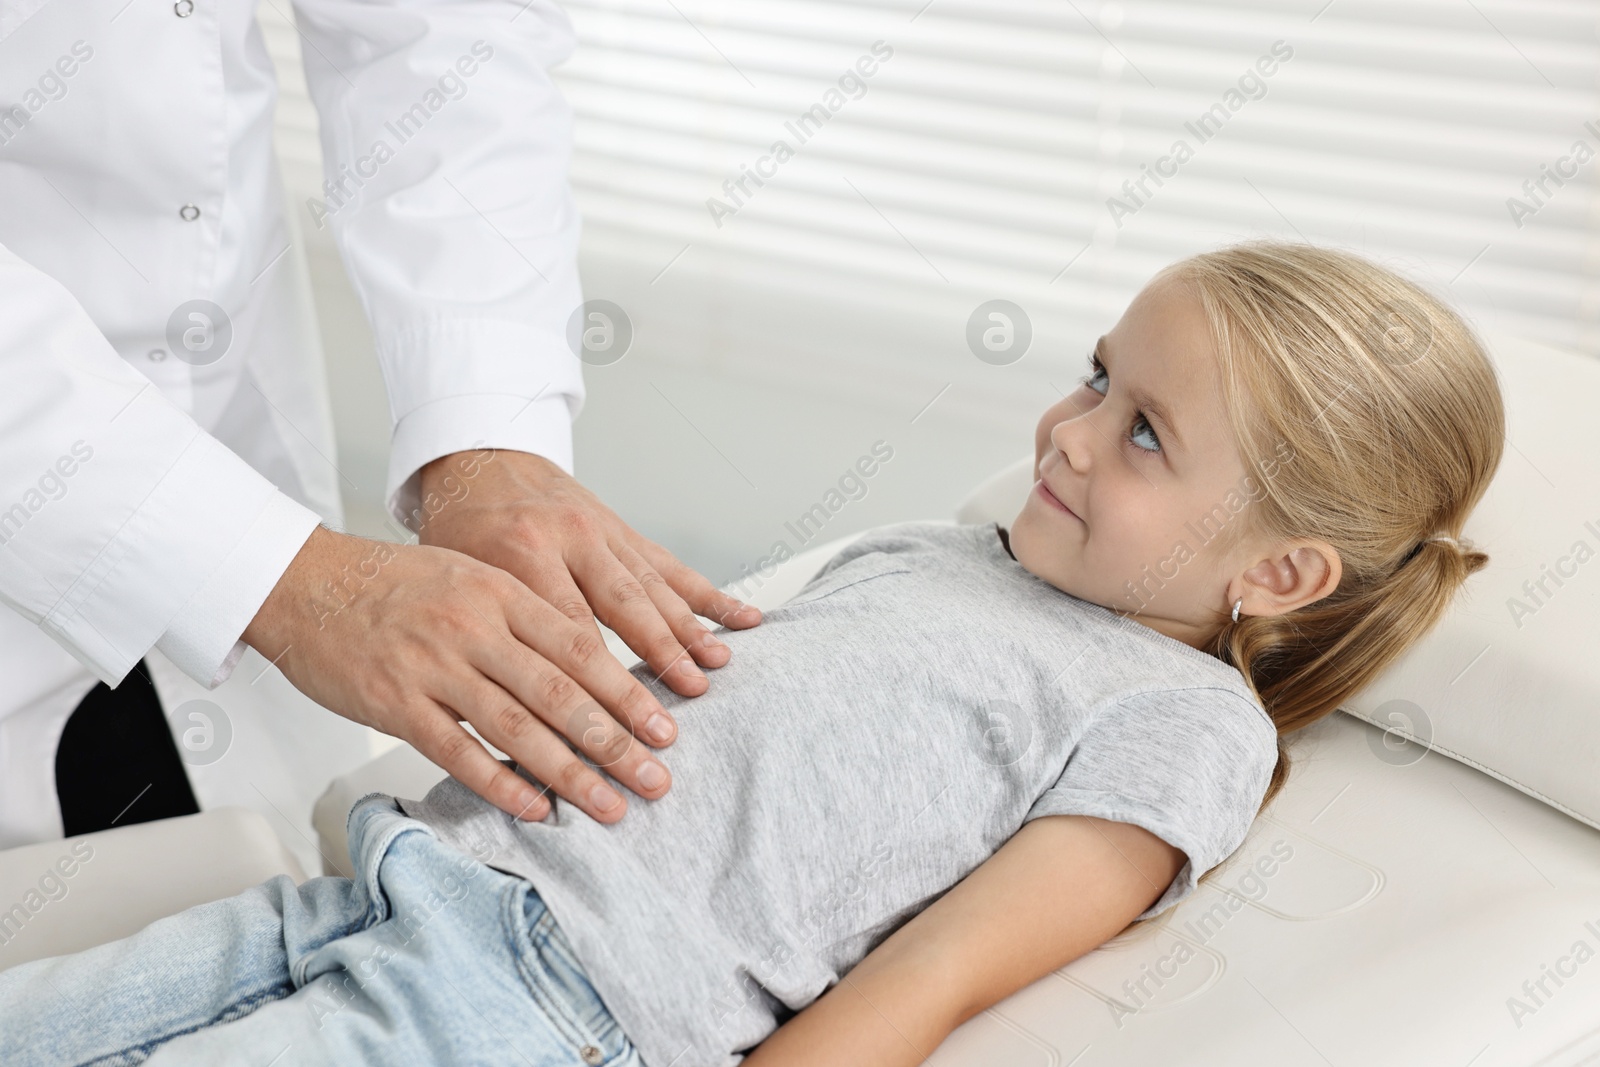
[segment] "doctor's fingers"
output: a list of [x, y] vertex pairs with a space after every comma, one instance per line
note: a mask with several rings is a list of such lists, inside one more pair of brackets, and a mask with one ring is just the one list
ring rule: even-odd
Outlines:
[[531, 785], [490, 753], [483, 745], [460, 725], [458, 711], [428, 699], [426, 709], [419, 707], [406, 713], [409, 723], [406, 732], [389, 731], [402, 736], [426, 757], [479, 796], [509, 815], [527, 820], [542, 820], [551, 810], [551, 802], [538, 787]]
[[730, 629], [744, 629], [758, 624], [763, 617], [759, 609], [717, 589], [703, 575], [680, 561], [670, 551], [630, 529], [627, 530], [629, 544], [661, 577], [695, 614], [715, 620]]
[[701, 667], [720, 667], [728, 661], [731, 651], [701, 621], [685, 600], [641, 554], [628, 544], [620, 542], [611, 545], [615, 556], [638, 580], [677, 641]]
[[[653, 799], [667, 792], [671, 776], [632, 735], [570, 681], [560, 688], [564, 697], [534, 713], [524, 701], [486, 675], [455, 675], [444, 681], [443, 701], [464, 715], [485, 739], [513, 757], [525, 770], [598, 821], [614, 822], [622, 818], [627, 807], [623, 796], [572, 751], [556, 732], [566, 737], [605, 772], [640, 795]], [[548, 676], [535, 686], [541, 690], [550, 684]], [[548, 724], [553, 721], [559, 725], [554, 733]], [[560, 676], [547, 666], [550, 675]]]
[[[536, 590], [576, 620], [580, 614], [570, 606], [571, 599], [585, 605], [585, 622], [589, 613], [616, 632], [648, 665], [653, 675], [681, 696], [696, 696], [708, 689], [708, 681], [679, 640], [640, 579], [624, 566], [602, 536], [585, 545], [570, 547], [565, 554], [566, 575], [541, 577], [544, 587]], [[551, 598], [544, 590], [550, 586], [563, 584], [571, 588], [570, 599]], [[560, 667], [563, 661], [551, 657]], [[696, 630], [705, 630], [695, 621]]]
[[706, 679], [683, 650], [638, 581], [605, 546], [604, 533], [594, 533], [594, 540], [575, 549], [569, 547], [556, 557], [524, 558], [522, 565], [509, 567], [548, 608], [580, 628], [588, 636], [573, 654], [551, 650], [549, 641], [524, 640], [562, 669], [587, 656], [590, 647], [606, 651], [595, 619], [610, 626], [678, 696], [698, 696], [706, 690]]
[[[676, 722], [657, 697], [609, 652], [591, 616], [575, 619], [542, 596], [517, 583], [519, 594], [502, 601], [505, 623], [515, 639], [478, 644], [472, 660], [483, 673], [507, 689], [552, 724], [564, 728], [573, 707], [582, 701], [597, 702], [630, 733], [658, 747], [671, 743], [676, 733]], [[585, 603], [563, 568], [560, 579], [571, 588], [570, 598], [558, 603]]]

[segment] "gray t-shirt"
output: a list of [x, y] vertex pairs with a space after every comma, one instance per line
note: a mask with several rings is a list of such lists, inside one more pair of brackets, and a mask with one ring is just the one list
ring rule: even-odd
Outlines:
[[633, 797], [622, 821], [604, 826], [552, 793], [554, 811], [541, 822], [516, 823], [449, 778], [405, 810], [450, 843], [537, 887], [602, 997], [649, 1067], [725, 1067], [826, 991], [881, 941], [987, 859], [1027, 821], [1050, 814], [1084, 814], [1141, 825], [1185, 852], [1189, 861], [1146, 918], [1185, 898], [1198, 877], [1242, 844], [1276, 760], [1275, 729], [1235, 668], [1148, 627], [1051, 587], [1010, 557], [995, 526], [921, 522], [879, 528], [846, 547], [796, 596], [751, 630], [719, 633], [734, 653], [700, 698], [679, 699], [641, 666], [634, 671], [679, 718], [679, 739], [661, 753], [675, 776], [672, 791], [655, 802]]

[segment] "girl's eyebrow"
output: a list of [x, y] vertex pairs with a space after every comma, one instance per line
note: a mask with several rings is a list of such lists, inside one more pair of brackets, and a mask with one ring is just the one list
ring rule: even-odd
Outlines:
[[[1183, 437], [1165, 404], [1137, 386], [1129, 385], [1128, 389], [1132, 403], [1156, 421], [1164, 437], [1169, 435], [1178, 446], [1185, 447]], [[1106, 350], [1105, 339], [1103, 335], [1096, 340], [1095, 354], [1105, 368], [1109, 379], [1111, 368], [1110, 363], [1105, 357]]]

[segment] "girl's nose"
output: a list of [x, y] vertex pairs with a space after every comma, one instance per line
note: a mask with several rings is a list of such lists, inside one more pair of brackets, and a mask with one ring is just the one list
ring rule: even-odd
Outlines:
[[1063, 459], [1070, 468], [1081, 473], [1087, 471], [1092, 451], [1092, 439], [1097, 435], [1095, 429], [1090, 423], [1090, 412], [1084, 413], [1058, 421], [1049, 433], [1051, 443], [1061, 454]]

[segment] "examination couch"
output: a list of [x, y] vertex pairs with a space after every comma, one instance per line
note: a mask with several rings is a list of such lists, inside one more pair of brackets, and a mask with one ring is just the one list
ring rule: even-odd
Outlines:
[[[1318, 1067], [1575, 1067], [1600, 1064], [1600, 503], [1600, 452], [1588, 441], [1588, 419], [1600, 403], [1600, 362], [1515, 338], [1493, 337], [1491, 344], [1508, 402], [1508, 438], [1501, 470], [1465, 533], [1489, 552], [1493, 562], [1470, 580], [1444, 624], [1338, 713], [1290, 738], [1294, 767], [1286, 789], [1258, 819], [1245, 845], [1184, 903], [1037, 982], [966, 1023], [927, 1061], [935, 1067], [1129, 1067], [1135, 1065]], [[236, 808], [88, 836], [97, 858], [77, 872], [72, 894], [42, 910], [0, 947], [0, 967], [126, 934], [154, 918], [281, 873], [303, 875], [264, 820]], [[347, 865], [343, 822], [352, 802], [372, 789], [418, 797], [443, 775], [408, 746], [399, 745], [329, 785], [313, 816], [327, 874]], [[1023, 459], [980, 486], [953, 518], [967, 522], [1011, 519], [1031, 485], [1030, 462]], [[19, 898], [73, 841], [0, 852], [0, 907]], [[798, 554], [749, 597], [765, 609], [781, 604], [850, 538]]]

